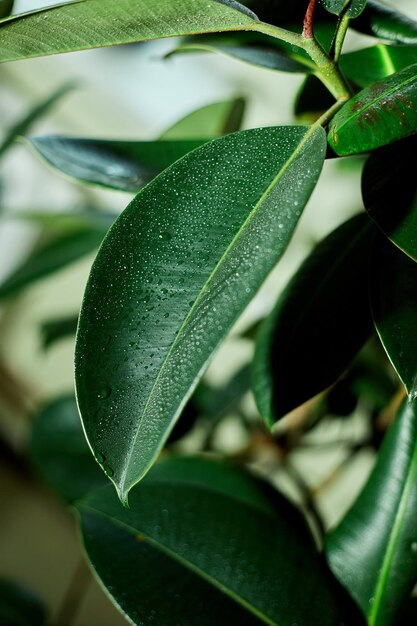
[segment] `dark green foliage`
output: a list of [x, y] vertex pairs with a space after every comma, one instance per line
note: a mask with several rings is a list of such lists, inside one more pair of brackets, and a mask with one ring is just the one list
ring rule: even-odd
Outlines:
[[417, 577], [417, 551], [415, 513], [417, 502], [417, 413], [415, 404], [406, 402], [402, 407], [381, 448], [377, 464], [359, 497], [338, 527], [331, 532], [326, 541], [326, 556], [333, 571], [361, 608], [371, 626], [389, 626], [396, 623], [395, 619], [411, 592]]
[[[176, 623], [191, 624], [197, 623], [211, 625], [218, 610], [224, 621], [253, 626], [263, 624], [290, 626], [296, 621], [300, 626], [312, 623], [333, 626], [340, 621], [336, 587], [319, 557], [305, 522], [299, 512], [269, 487], [245, 472], [203, 459], [173, 459], [157, 466], [131, 495], [129, 509], [122, 509], [110, 487], [100, 491], [78, 503], [85, 546], [93, 567], [123, 612], [131, 619], [147, 624], [153, 621], [162, 626]], [[156, 603], [153, 581], [162, 575], [165, 591]], [[298, 602], [300, 568], [304, 573], [304, 595], [308, 602]], [[138, 569], [143, 573], [135, 579], [127, 573]]]
[[[91, 207], [87, 190], [80, 207], [59, 213], [2, 209], [2, 217], [28, 220], [40, 230], [36, 246], [0, 286], [1, 307], [11, 306], [7, 299], [97, 249], [81, 308], [42, 318], [40, 343], [46, 348], [63, 338], [76, 337], [76, 393], [47, 402], [34, 419], [25, 451], [0, 437], [1, 454], [27, 474], [32, 471], [77, 510], [87, 557], [111, 600], [135, 626], [267, 625], [272, 626], [405, 626], [416, 622], [416, 604], [409, 597], [417, 581], [416, 485], [417, 475], [417, 211], [416, 207], [417, 91], [417, 23], [379, 0], [117, 0], [78, 0], [7, 18], [14, 3], [0, 0], [0, 62], [177, 36], [169, 55], [214, 51], [262, 69], [276, 88], [282, 71], [305, 74], [295, 98], [294, 115], [307, 124], [241, 129], [254, 118], [245, 116], [253, 87], [242, 80], [243, 94], [193, 110], [152, 141], [68, 137], [64, 134], [28, 139], [28, 143], [48, 164], [73, 180], [136, 194], [122, 214]], [[316, 245], [285, 286], [266, 320], [259, 311], [237, 339], [246, 356], [224, 376], [215, 368], [202, 378], [216, 351], [288, 247], [327, 158], [334, 160], [325, 171], [330, 178], [363, 167], [362, 192], [365, 211], [346, 220], [337, 185], [332, 186], [337, 228]], [[364, 447], [378, 455], [374, 469], [355, 503], [330, 533], [320, 515], [327, 506], [321, 492]], [[42, 624], [46, 617], [38, 602], [10, 583], [0, 583], [0, 624]], [[4, 134], [0, 156], [71, 88], [67, 85], [30, 110]], [[297, 455], [310, 446], [321, 470], [321, 448], [331, 448], [342, 461], [317, 487]], [[343, 54], [343, 44], [350, 27], [373, 38], [367, 47]], [[284, 498], [275, 485], [286, 481], [301, 510]], [[360, 425], [360, 433], [347, 439], [343, 434], [346, 426]], [[0, 401], [11, 380], [1, 369]], [[247, 464], [267, 475], [268, 482], [248, 473]], [[278, 105], [271, 118], [276, 125], [281, 115]]]
[[373, 236], [371, 225], [365, 216], [360, 215], [345, 223], [320, 243], [303, 263], [280, 297], [276, 306], [259, 331], [253, 367], [253, 384], [255, 396], [260, 413], [270, 428], [281, 417], [336, 382], [370, 335], [372, 323], [368, 299], [368, 270], [370, 246]]
[[376, 151], [371, 156], [365, 166], [362, 179], [362, 192], [364, 204], [369, 215], [387, 236], [401, 249], [417, 262], [417, 181], [415, 175], [417, 160], [417, 141], [414, 136], [407, 139]]

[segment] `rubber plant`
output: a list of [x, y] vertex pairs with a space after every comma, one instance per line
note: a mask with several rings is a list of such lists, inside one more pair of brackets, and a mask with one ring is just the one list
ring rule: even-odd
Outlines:
[[[169, 56], [213, 51], [276, 72], [294, 72], [306, 75], [294, 107], [304, 123], [242, 130], [243, 100], [213, 104], [190, 115], [153, 141], [118, 141], [57, 136], [27, 137], [31, 148], [53, 168], [79, 181], [132, 193], [134, 198], [119, 217], [83, 213], [67, 233], [38, 251], [0, 289], [3, 299], [56, 268], [56, 250], [66, 250], [61, 266], [101, 244], [92, 267], [78, 321], [75, 356], [76, 398], [90, 452], [83, 446], [74, 397], [58, 399], [36, 419], [29, 453], [38, 472], [75, 507], [88, 561], [110, 597], [130, 623], [144, 626], [225, 624], [289, 626], [394, 625], [414, 623], [417, 615], [410, 596], [417, 581], [417, 342], [415, 334], [417, 303], [417, 23], [379, 0], [122, 0], [77, 0], [0, 20], [0, 62], [177, 36]], [[251, 386], [264, 427], [244, 419], [244, 427], [288, 454], [295, 445], [283, 427], [295, 412], [305, 416], [296, 439], [298, 444], [324, 415], [350, 415], [359, 405], [369, 419], [372, 436], [362, 443], [378, 450], [376, 464], [360, 495], [336, 527], [325, 529], [310, 493], [300, 509], [273, 486], [267, 471], [254, 472], [250, 453], [231, 464], [213, 453], [213, 433], [231, 406], [242, 415], [242, 399]], [[287, 248], [327, 160], [345, 157], [362, 168], [363, 209], [317, 244], [285, 287], [271, 313], [245, 335], [255, 342], [253, 362], [217, 391], [201, 379], [212, 357]], [[174, 454], [175, 445], [197, 422], [208, 434], [198, 455]], [[49, 320], [44, 329], [46, 345], [75, 332], [76, 314], [63, 320]], [[368, 36], [367, 47], [343, 53], [345, 37], [353, 29]], [[27, 126], [17, 125], [4, 148], [19, 134], [26, 134]], [[2, 2], [4, 16], [12, 3]]]

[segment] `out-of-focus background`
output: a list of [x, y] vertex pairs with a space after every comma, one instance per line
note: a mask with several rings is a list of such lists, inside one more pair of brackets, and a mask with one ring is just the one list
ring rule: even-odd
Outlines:
[[[4, 133], [25, 111], [63, 84], [74, 79], [78, 86], [60, 101], [37, 125], [31, 134], [40, 135], [54, 133], [99, 138], [150, 139], [156, 137], [179, 118], [205, 104], [241, 96], [248, 100], [244, 128], [294, 123], [292, 111], [294, 96], [302, 81], [302, 76], [259, 69], [227, 58], [204, 54], [179, 56], [164, 61], [164, 54], [175, 46], [172, 39], [143, 45], [133, 45], [17, 62], [0, 66], [0, 132]], [[51, 623], [61, 626], [70, 618], [73, 626], [102, 625], [116, 626], [125, 623], [83, 565], [74, 523], [59, 501], [43, 487], [14, 472], [0, 459], [1, 514], [0, 519], [0, 575], [28, 585], [45, 601], [49, 609]], [[29, 433], [28, 414], [48, 400], [73, 390], [73, 339], [60, 341], [47, 351], [43, 350], [39, 328], [47, 320], [77, 312], [92, 259], [91, 255], [35, 285], [0, 308], [0, 384], [5, 392], [0, 395], [0, 432], [18, 447]], [[102, 191], [78, 185], [47, 169], [34, 155], [24, 142], [14, 145], [0, 165], [0, 282], [9, 275], [31, 248], [38, 233], [37, 226], [16, 218], [21, 211], [64, 211], [86, 204], [99, 205], [115, 211], [122, 211], [131, 199], [129, 194]], [[287, 253], [239, 323], [242, 328], [269, 310], [279, 292], [302, 258], [316, 241], [361, 208], [359, 168], [345, 168], [339, 163], [329, 161]], [[321, 494], [319, 504], [326, 523], [331, 525], [344, 512], [366, 478], [373, 462], [373, 455], [365, 449], [341, 476]], [[207, 379], [215, 386], [251, 357], [252, 345], [233, 336], [219, 352], [209, 369]], [[320, 454], [306, 453], [297, 460], [301, 468], [307, 469], [311, 485], [318, 484], [332, 465], [337, 465], [347, 452], [343, 449], [333, 449]], [[232, 422], [225, 426], [225, 441], [238, 448], [241, 434]], [[16, 0], [16, 13], [51, 4], [41, 0]], [[417, 6], [413, 0], [396, 0], [395, 6], [417, 19]], [[352, 49], [370, 44], [366, 38], [354, 35], [346, 43]], [[360, 422], [351, 428], [362, 428]]]

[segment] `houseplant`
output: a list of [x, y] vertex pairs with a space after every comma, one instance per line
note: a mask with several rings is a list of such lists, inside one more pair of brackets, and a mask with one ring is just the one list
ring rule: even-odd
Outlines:
[[[188, 135], [186, 121], [155, 142], [123, 142], [54, 137], [31, 139], [31, 144], [50, 165], [83, 181], [138, 193], [104, 238], [90, 274], [77, 331], [76, 360], [77, 400], [87, 438], [96, 460], [116, 488], [119, 500], [111, 486], [97, 489], [103, 477], [82, 469], [83, 493], [64, 494], [75, 504], [89, 561], [111, 597], [133, 624], [262, 623], [271, 624], [396, 624], [408, 610], [417, 567], [417, 538], [413, 521], [416, 426], [415, 352], [413, 338], [416, 245], [413, 230], [415, 191], [413, 177], [417, 82], [416, 23], [375, 0], [305, 2], [210, 0], [162, 0], [156, 5], [148, 0], [82, 0], [1, 21], [0, 61], [7, 61], [81, 49], [175, 36], [184, 38], [172, 54], [211, 50], [271, 69], [305, 73], [307, 77], [295, 107], [310, 123], [239, 131], [239, 101], [228, 109], [218, 132]], [[203, 452], [213, 453], [211, 430], [230, 403], [239, 401], [249, 387], [246, 371], [226, 390], [215, 415], [208, 415], [218, 396], [197, 383], [212, 355], [286, 249], [326, 160], [367, 154], [362, 187], [365, 211], [343, 224], [315, 247], [287, 286], [269, 317], [246, 334], [257, 337], [251, 379], [259, 413], [269, 427], [309, 401], [297, 442], [279, 441], [282, 448], [301, 444], [305, 433], [327, 412], [350, 413], [364, 397], [374, 445], [379, 448], [377, 416], [387, 402], [389, 427], [369, 482], [340, 525], [317, 541], [321, 523], [311, 502], [315, 539], [301, 513], [268, 484], [268, 476], [256, 477], [245, 467], [250, 455], [237, 467], [213, 459], [210, 454], [189, 458], [171, 455], [154, 465], [165, 443], [179, 437], [202, 414], [208, 423]], [[32, 444], [32, 455], [42, 473], [52, 455], [47, 442], [55, 419], [41, 416]], [[96, 216], [82, 215], [83, 224], [72, 238], [95, 246], [107, 229]], [[345, 36], [351, 27], [383, 42], [342, 55]], [[375, 329], [405, 391], [400, 391], [375, 341]], [[13, 276], [3, 287], [3, 297], [20, 287]], [[61, 402], [72, 412], [72, 398]], [[260, 427], [245, 423], [251, 434]], [[52, 415], [64, 410], [54, 405]]]

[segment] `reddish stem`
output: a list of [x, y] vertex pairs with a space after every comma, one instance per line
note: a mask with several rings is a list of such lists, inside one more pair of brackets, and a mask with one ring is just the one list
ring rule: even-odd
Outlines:
[[316, 5], [316, 0], [310, 0], [309, 3], [304, 20], [302, 37], [306, 39], [310, 39], [314, 38], [314, 28], [313, 30], [314, 13]]

